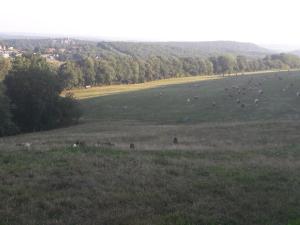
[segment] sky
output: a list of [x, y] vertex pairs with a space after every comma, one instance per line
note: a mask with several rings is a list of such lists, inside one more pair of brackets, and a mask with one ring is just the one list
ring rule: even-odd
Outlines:
[[257, 44], [295, 47], [300, 47], [300, 16], [299, 12], [300, 0], [170, 0], [25, 0], [2, 0], [1, 4], [0, 23], [0, 32], [29, 33], [53, 35], [96, 37], [115, 40], [152, 41], [201, 41], [228, 40], [246, 42], [252, 42]]

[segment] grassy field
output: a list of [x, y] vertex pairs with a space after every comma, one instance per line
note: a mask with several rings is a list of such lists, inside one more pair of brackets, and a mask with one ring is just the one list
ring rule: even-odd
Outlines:
[[[206, 76], [203, 75], [201, 76], [179, 77], [152, 81], [150, 82], [134, 84], [124, 85], [97, 86], [91, 88], [85, 89], [73, 89], [71, 92], [79, 99], [83, 99], [96, 97], [122, 93], [125, 92], [129, 92], [142, 90], [168, 86], [174, 84], [182, 84], [198, 82], [200, 81], [215, 80], [224, 78], [222, 75]], [[243, 75], [251, 75], [260, 74], [263, 72], [250, 72], [246, 73], [243, 73]], [[266, 71], [263, 73], [267, 74], [270, 73], [274, 73], [274, 71]], [[231, 77], [237, 74], [230, 74], [225, 77]], [[64, 94], [71, 91], [67, 91], [62, 94]]]
[[[85, 115], [85, 119], [92, 119], [105, 121], [110, 120], [114, 121], [119, 120], [134, 120], [150, 122], [156, 122], [160, 124], [172, 123], [219, 122], [250, 121], [264, 120], [291, 119], [298, 119], [300, 110], [299, 98], [296, 93], [300, 90], [300, 77], [298, 72], [287, 72], [280, 75], [277, 73], [269, 73], [256, 75], [234, 76], [223, 79], [219, 77], [215, 80], [205, 80], [190, 84], [180, 84], [147, 89], [136, 92], [123, 93], [122, 95], [111, 95], [104, 97], [103, 96], [86, 99], [83, 102], [86, 110]], [[255, 105], [255, 99], [260, 101]], [[100, 93], [107, 94], [106, 90]], [[259, 91], [263, 91], [262, 95]]]
[[[0, 139], [0, 225], [62, 224], [116, 224], [141, 225], [145, 224], [172, 225], [241, 225], [300, 225], [300, 97], [296, 96], [300, 88], [300, 71], [246, 75], [242, 76], [217, 77], [213, 80], [208, 80], [204, 77], [183, 78], [149, 84], [77, 90], [74, 94], [81, 99], [85, 112], [80, 125], [49, 131], [22, 135]], [[77, 141], [85, 142], [85, 147], [77, 148], [70, 147]], [[173, 144], [173, 137], [178, 137], [179, 144]], [[30, 148], [21, 145], [27, 142], [32, 144]], [[129, 149], [130, 143], [134, 143], [135, 149]]]

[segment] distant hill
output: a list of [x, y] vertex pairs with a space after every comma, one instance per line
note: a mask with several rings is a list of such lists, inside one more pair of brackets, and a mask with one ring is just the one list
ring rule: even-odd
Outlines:
[[[189, 57], [204, 57], [225, 54], [242, 55], [252, 57], [264, 57], [265, 55], [274, 53], [272, 51], [252, 43], [248, 43], [229, 41], [218, 41], [196, 42], [140, 42], [118, 41], [95, 41], [80, 39], [70, 39], [74, 44], [83, 46], [84, 44], [86, 50], [88, 49], [98, 55], [110, 54], [130, 55], [145, 58], [151, 56], [166, 56]], [[42, 36], [32, 36], [24, 34], [8, 34], [0, 33], [0, 39], [3, 42], [16, 48], [31, 50], [37, 47], [42, 48], [55, 47], [59, 48], [70, 47], [69, 43], [64, 46], [66, 38], [54, 38]]]
[[210, 42], [101, 42], [102, 46], [106, 48], [110, 48], [126, 54], [139, 56], [140, 57], [145, 57], [153, 55], [158, 55], [162, 56], [167, 55], [171, 55], [183, 57], [204, 56], [208, 56], [224, 54], [228, 53], [236, 55], [243, 55], [253, 57], [262, 57], [273, 52], [257, 45], [251, 43], [247, 43], [228, 41], [212, 41]]
[[31, 39], [33, 40], [40, 39], [46, 39], [46, 37], [44, 36], [39, 36], [22, 33], [0, 33], [0, 40], [10, 40], [15, 39], [19, 40], [24, 39], [29, 39], [27, 40]]
[[296, 50], [289, 53], [296, 55], [300, 57], [300, 50]]

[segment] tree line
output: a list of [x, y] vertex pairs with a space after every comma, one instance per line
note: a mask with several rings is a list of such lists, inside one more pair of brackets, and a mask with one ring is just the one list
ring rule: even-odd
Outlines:
[[67, 61], [58, 68], [58, 73], [62, 82], [67, 90], [76, 87], [81, 87], [89, 85], [108, 85], [114, 83], [140, 83], [154, 80], [185, 76], [206, 75], [223, 74], [238, 73], [276, 69], [291, 69], [300, 68], [300, 58], [294, 55], [288, 54], [279, 54], [267, 56], [263, 58], [251, 58], [243, 56], [235, 56], [228, 54], [225, 55], [215, 56], [207, 58], [197, 57], [177, 57], [173, 56], [167, 57], [157, 56], [153, 56], [146, 59], [128, 56], [108, 56], [100, 58], [85, 57], [76, 61]]

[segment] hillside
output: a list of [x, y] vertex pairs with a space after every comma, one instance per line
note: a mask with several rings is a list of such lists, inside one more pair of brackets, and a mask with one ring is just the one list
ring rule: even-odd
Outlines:
[[20, 49], [32, 51], [36, 49], [57, 48], [78, 49], [79, 45], [82, 47], [80, 51], [82, 54], [87, 53], [90, 55], [127, 55], [145, 58], [151, 56], [166, 56], [189, 57], [203, 57], [226, 54], [241, 55], [252, 57], [262, 57], [273, 52], [252, 43], [247, 43], [228, 41], [189, 42], [137, 42], [103, 41], [95, 41], [74, 39], [62, 38], [45, 38], [33, 37], [33, 38], [4, 35], [0, 33], [0, 42], [7, 45]]
[[[176, 84], [174, 79], [165, 81], [152, 88], [145, 87], [134, 91], [129, 89], [139, 85], [118, 85], [109, 90], [97, 88], [98, 97], [83, 99], [84, 117], [80, 125], [50, 131], [38, 132], [3, 138], [0, 139], [0, 200], [0, 224], [22, 225], [51, 224], [61, 225], [70, 224], [88, 225], [93, 224], [126, 225], [176, 225], [223, 224], [264, 225], [269, 224], [288, 225], [297, 225], [300, 217], [300, 143], [299, 100], [300, 80], [298, 71], [220, 77], [211, 81], [204, 77], [194, 78], [194, 83], [183, 83], [184, 79], [188, 82], [193, 78], [180, 78]], [[78, 97], [79, 92], [88, 92], [92, 89], [82, 89], [75, 93]], [[124, 86], [128, 88], [128, 92], [119, 94]], [[73, 147], [76, 140], [82, 143], [77, 147]], [[23, 143], [32, 143], [29, 147]], [[174, 137], [179, 141], [174, 144]], [[131, 142], [135, 147], [130, 149]]]
[[300, 57], [300, 50], [297, 50], [290, 53], [296, 55]]
[[145, 57], [153, 55], [170, 55], [182, 57], [196, 57], [217, 55], [230, 53], [236, 55], [242, 55], [254, 57], [260, 57], [273, 52], [266, 49], [251, 43], [247, 43], [228, 41], [211, 41], [209, 42], [102, 42], [103, 46], [110, 47], [124, 53], [131, 55], [135, 55], [141, 57]]

